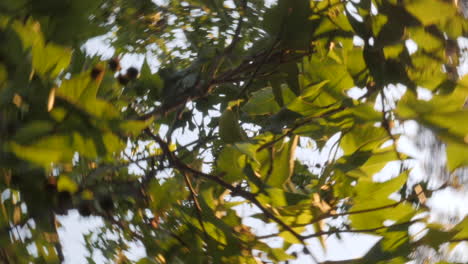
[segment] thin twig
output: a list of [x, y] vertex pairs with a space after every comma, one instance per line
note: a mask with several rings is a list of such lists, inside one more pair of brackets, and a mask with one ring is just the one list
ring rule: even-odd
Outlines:
[[255, 69], [248, 81], [245, 84], [238, 94], [238, 98], [242, 97], [247, 90], [253, 82], [253, 81], [261, 69], [266, 63], [268, 59], [274, 50], [277, 45], [279, 41], [279, 38], [277, 38], [274, 42], [271, 47], [268, 51], [266, 55], [267, 56], [264, 56], [262, 60]]
[[128, 157], [129, 156], [125, 154], [130, 161], [125, 163], [114, 165], [104, 165], [97, 168], [91, 171], [86, 177], [88, 179], [95, 177], [103, 173], [108, 170], [114, 170], [122, 168], [127, 167], [132, 164], [138, 163], [138, 162], [151, 160], [153, 158], [163, 156], [160, 154], [153, 155], [146, 157], [142, 158], [133, 160]]
[[415, 219], [417, 220], [406, 221], [408, 222], [399, 223], [387, 226], [381, 226], [373, 228], [364, 229], [360, 229], [340, 230], [336, 230], [326, 231], [316, 232], [316, 233], [304, 236], [304, 238], [308, 239], [309, 238], [318, 237], [324, 235], [329, 235], [341, 233], [365, 233], [378, 231], [383, 229], [387, 229], [395, 227], [397, 227], [405, 225], [410, 225], [416, 223], [420, 221], [420, 219]]
[[190, 194], [195, 206], [195, 210], [197, 215], [197, 219], [202, 229], [206, 239], [207, 237], [208, 239], [208, 234], [205, 228], [202, 217], [202, 209], [200, 205], [198, 200], [197, 195], [187, 174], [187, 173], [182, 172], [186, 184], [190, 192]]
[[391, 129], [389, 121], [387, 117], [386, 116], [387, 111], [385, 109], [385, 94], [384, 89], [382, 89], [381, 94], [382, 113], [382, 117], [383, 121], [382, 126], [386, 131], [390, 138], [392, 139], [392, 143], [394, 151], [396, 152], [397, 156], [401, 163], [402, 165], [404, 160], [397, 148], [397, 140], [396, 138], [391, 131]]
[[[242, 15], [239, 16], [239, 21], [235, 30], [233, 39], [231, 43], [226, 47], [225, 52], [226, 55], [230, 55], [233, 51], [238, 42], [241, 40], [241, 31], [243, 24], [244, 20]], [[242, 4], [240, 8], [243, 10], [244, 12], [247, 6], [247, 0], [242, 0]]]
[[315, 116], [306, 118], [302, 121], [296, 124], [291, 128], [286, 131], [286, 133], [285, 133], [271, 141], [268, 142], [264, 144], [257, 149], [257, 153], [258, 152], [266, 148], [268, 148], [275, 144], [277, 142], [283, 139], [288, 136], [292, 135], [293, 132], [303, 126], [306, 125], [311, 122], [318, 118], [322, 118], [336, 113], [345, 109], [347, 108], [343, 106], [340, 107], [336, 109], [333, 109], [318, 116]]

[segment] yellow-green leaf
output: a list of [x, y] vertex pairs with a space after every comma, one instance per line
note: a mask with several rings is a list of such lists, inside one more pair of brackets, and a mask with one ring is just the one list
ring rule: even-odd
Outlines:
[[79, 188], [76, 182], [72, 180], [69, 176], [65, 175], [60, 175], [57, 182], [57, 190], [60, 192], [64, 192], [75, 193], [78, 189]]

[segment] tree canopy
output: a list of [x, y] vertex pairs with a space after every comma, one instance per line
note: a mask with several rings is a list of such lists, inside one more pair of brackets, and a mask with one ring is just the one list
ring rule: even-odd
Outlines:
[[[310, 257], [310, 263], [403, 263], [416, 258], [423, 248], [438, 252], [443, 248], [451, 250], [468, 239], [468, 217], [448, 222], [434, 218], [429, 200], [440, 191], [461, 189], [467, 177], [468, 155], [468, 77], [459, 73], [459, 65], [466, 53], [460, 45], [467, 35], [468, 22], [451, 0], [277, 0], [192, 0], [180, 1], [120, 0], [1, 0], [0, 5], [0, 229], [0, 263], [61, 263], [65, 257], [63, 252], [57, 216], [76, 210], [84, 217], [95, 216], [102, 218], [103, 227], [85, 236], [89, 262], [93, 263], [93, 254], [100, 252], [110, 263], [277, 263], [295, 259], [298, 255]], [[417, 156], [411, 156], [399, 142], [409, 122], [433, 136], [432, 142], [439, 150], [431, 162], [445, 177], [434, 179], [430, 177], [411, 178]], [[372, 235], [380, 238], [362, 258], [339, 261], [316, 259], [316, 251], [329, 250], [326, 238], [347, 233]], [[103, 36], [115, 54], [110, 58], [91, 53], [84, 46], [89, 39]], [[136, 241], [145, 249], [146, 257], [132, 262], [126, 255], [129, 243]], [[142, 54], [146, 58], [141, 66], [121, 65], [119, 60], [126, 54]], [[239, 208], [246, 208], [259, 225], [250, 225]], [[260, 232], [261, 223], [274, 225], [274, 232], [266, 234]], [[315, 239], [323, 249], [310, 245]], [[281, 243], [269, 243], [276, 237]]]

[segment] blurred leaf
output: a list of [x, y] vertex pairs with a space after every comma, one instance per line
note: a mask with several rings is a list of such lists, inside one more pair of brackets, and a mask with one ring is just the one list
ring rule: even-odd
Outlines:
[[421, 242], [428, 245], [434, 249], [437, 250], [439, 249], [440, 245], [448, 241], [453, 238], [456, 232], [457, 231], [444, 231], [442, 226], [434, 225], [428, 225], [428, 228], [427, 226], [428, 231], [425, 236], [421, 239]]
[[340, 145], [343, 150], [345, 155], [350, 154], [356, 151], [361, 151], [372, 150], [378, 147], [388, 139], [388, 135], [386, 130], [381, 127], [376, 127], [372, 125], [355, 125], [350, 131], [343, 136], [341, 140]]
[[456, 235], [452, 238], [455, 239], [464, 239], [468, 238], [468, 217], [465, 216], [463, 220], [455, 226], [452, 230], [454, 231], [458, 231]]
[[140, 73], [140, 77], [135, 85], [135, 90], [141, 91], [142, 95], [145, 91], [149, 91], [150, 96], [155, 100], [157, 100], [161, 97], [163, 88], [164, 86], [164, 82], [162, 78], [156, 73], [152, 73], [146, 59], [145, 59], [142, 66]]
[[273, 91], [271, 87], [267, 87], [253, 93], [250, 99], [241, 109], [251, 115], [259, 115], [274, 114], [280, 110], [279, 106], [275, 99]]
[[224, 142], [228, 144], [237, 142], [245, 140], [246, 138], [245, 132], [242, 129], [239, 124], [238, 118], [238, 114], [230, 107], [229, 107], [224, 110], [219, 120], [219, 133], [221, 138]]
[[360, 178], [356, 188], [356, 195], [353, 200], [353, 205], [350, 211], [357, 211], [366, 210], [367, 212], [350, 215], [350, 219], [354, 228], [373, 228], [383, 226], [386, 220], [401, 221], [409, 221], [417, 212], [412, 206], [406, 203], [396, 203], [396, 201], [389, 199], [389, 195], [399, 190], [406, 181], [408, 176], [406, 172], [399, 176], [388, 181], [380, 183], [376, 182], [372, 182], [372, 179], [366, 178]]
[[457, 15], [455, 6], [450, 3], [438, 0], [406, 0], [405, 3], [407, 3], [406, 7], [408, 11], [418, 18], [424, 25], [428, 25], [436, 23], [442, 23], [450, 17]]
[[20, 145], [12, 141], [10, 144], [12, 150], [17, 156], [21, 158], [32, 162], [38, 165], [45, 167], [49, 167], [52, 162], [56, 162], [66, 160], [72, 157], [74, 151], [65, 147], [68, 145], [65, 137], [59, 136], [52, 136], [50, 137], [46, 137], [39, 140], [30, 145]]
[[121, 129], [124, 133], [128, 133], [134, 135], [138, 134], [140, 132], [154, 122], [154, 118], [149, 118], [149, 119], [141, 121], [137, 120], [130, 120], [122, 121], [119, 125], [120, 131]]
[[72, 51], [63, 47], [52, 44], [48, 44], [43, 47], [39, 45], [33, 45], [33, 59], [32, 61], [34, 69], [41, 75], [49, 74], [53, 77], [58, 76], [69, 64], [71, 60]]
[[[390, 161], [399, 160], [399, 157], [395, 151], [393, 146], [383, 149], [374, 150], [369, 156], [369, 157], [360, 167], [353, 170], [347, 172], [347, 175], [355, 177], [365, 177], [372, 178], [372, 176], [382, 170]], [[401, 158], [405, 158], [405, 156], [401, 154]]]
[[35, 121], [31, 122], [24, 127], [23, 127], [17, 132], [15, 136], [15, 140], [18, 142], [29, 142], [32, 140], [36, 140], [42, 136], [49, 132], [53, 130], [53, 124], [47, 121], [43, 121], [37, 120], [39, 121]]
[[68, 192], [73, 194], [73, 193], [77, 192], [79, 187], [78, 186], [76, 182], [74, 181], [69, 177], [65, 175], [60, 175], [57, 182], [57, 190], [60, 192]]
[[221, 152], [218, 157], [217, 162], [217, 168], [226, 174], [222, 177], [225, 181], [230, 183], [238, 181], [244, 178], [243, 175], [243, 171], [246, 161], [246, 157], [240, 152], [231, 146], [226, 146]]
[[447, 146], [446, 150], [447, 156], [447, 164], [449, 171], [453, 172], [455, 170], [463, 167], [468, 166], [468, 143], [464, 144], [450, 143]]
[[268, 185], [275, 187], [282, 187], [290, 178], [294, 170], [295, 152], [296, 147], [298, 142], [298, 138], [297, 136], [279, 146], [278, 145], [279, 149], [272, 149], [273, 152], [275, 150], [274, 159], [266, 163], [273, 168], [268, 176], [266, 176], [265, 180]]
[[49, 74], [53, 78], [63, 71], [69, 64], [71, 60], [72, 51], [70, 49], [59, 46], [52, 43], [46, 44], [45, 43], [40, 27], [39, 23], [29, 19], [24, 26], [20, 22], [15, 22], [13, 26], [23, 42], [23, 46], [26, 50], [32, 47], [32, 64], [34, 69], [43, 77]]

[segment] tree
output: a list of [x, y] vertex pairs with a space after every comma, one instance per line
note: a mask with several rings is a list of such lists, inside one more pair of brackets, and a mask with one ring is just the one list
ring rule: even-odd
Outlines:
[[[458, 74], [457, 68], [464, 52], [456, 41], [467, 36], [468, 24], [452, 1], [434, 0], [289, 1], [283, 0], [267, 4], [261, 0], [205, 1], [122, 1], [116, 0], [46, 1], [0, 1], [0, 186], [2, 193], [0, 216], [1, 240], [0, 259], [2, 263], [57, 263], [64, 259], [57, 231], [57, 217], [75, 209], [84, 217], [92, 215], [102, 218], [105, 224], [96, 236], [86, 235], [89, 252], [99, 251], [113, 263], [129, 263], [124, 252], [130, 241], [140, 241], [148, 256], [136, 263], [234, 263], [283, 262], [303, 253], [318, 263], [308, 242], [317, 238], [325, 249], [328, 237], [346, 233], [371, 234], [381, 238], [362, 258], [321, 263], [405, 263], [427, 247], [437, 251], [448, 244], [452, 248], [468, 239], [468, 217], [448, 225], [431, 218], [431, 207], [426, 203], [433, 193], [454, 187], [465, 179], [468, 162], [468, 135], [467, 114], [468, 78]], [[405, 123], [414, 120], [422, 131], [431, 131], [442, 156], [433, 157], [448, 176], [435, 186], [428, 177], [416, 182], [408, 180], [414, 161], [398, 145]], [[92, 37], [107, 35], [115, 52], [114, 58], [105, 58], [87, 53], [83, 46]], [[243, 205], [251, 206], [255, 218], [264, 223], [274, 223], [278, 232], [262, 235], [245, 223], [236, 208]], [[140, 70], [119, 64], [119, 57], [129, 53], [147, 54]], [[315, 161], [296, 152], [308, 149], [329, 158]], [[281, 247], [272, 247], [268, 242], [273, 236], [283, 239]], [[384, 168], [391, 169], [385, 181], [374, 176]], [[293, 245], [303, 245], [303, 252], [287, 251]], [[423, 228], [417, 235], [409, 229], [416, 226]], [[421, 91], [430, 92], [430, 98], [421, 99]], [[193, 138], [187, 143], [185, 135], [190, 132]], [[159, 65], [155, 72], [149, 65]]]

